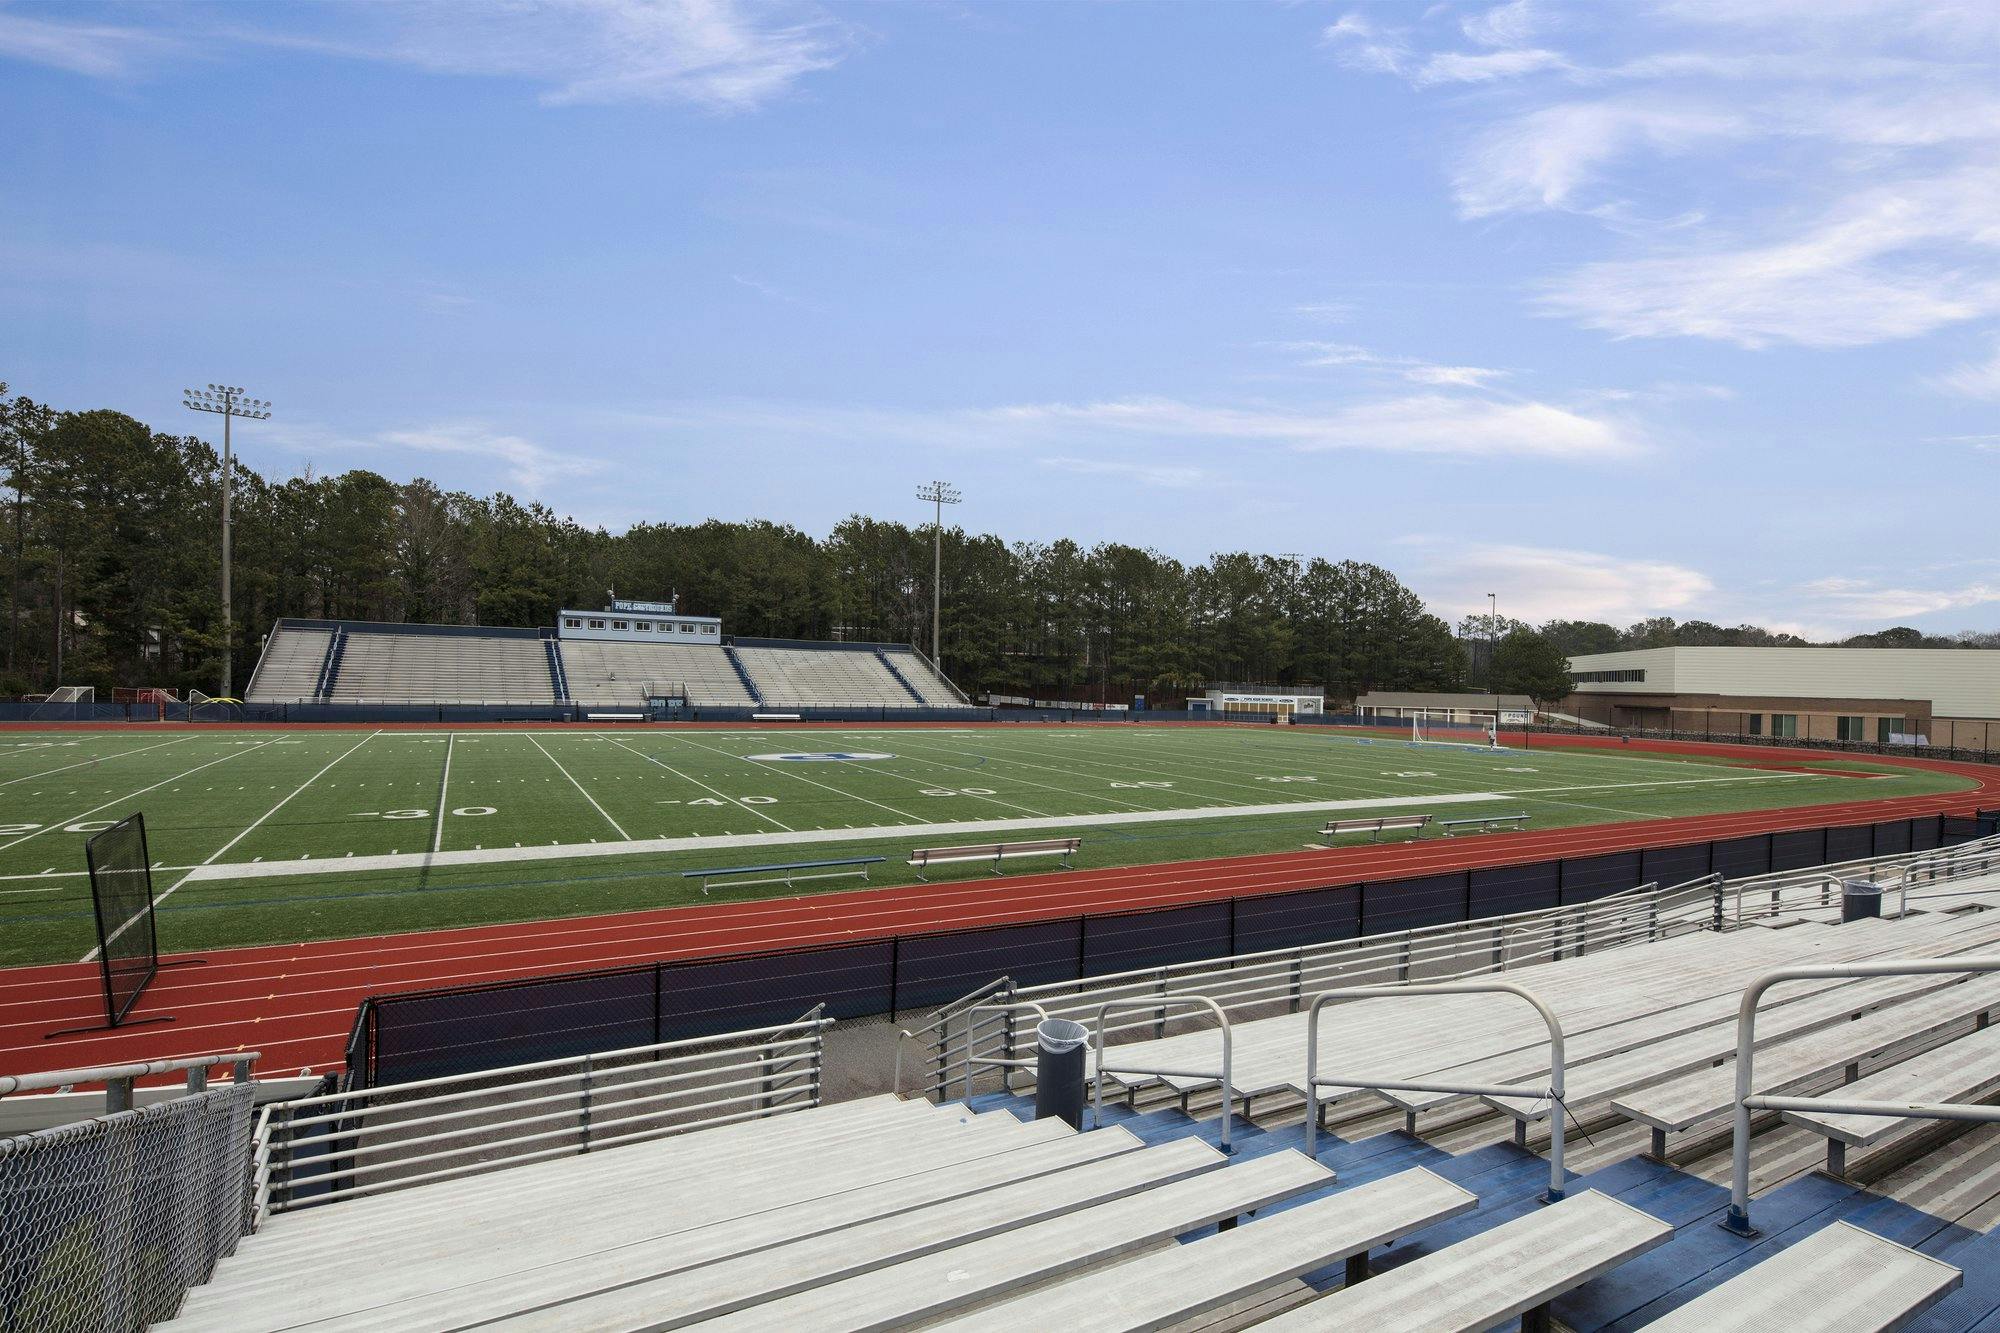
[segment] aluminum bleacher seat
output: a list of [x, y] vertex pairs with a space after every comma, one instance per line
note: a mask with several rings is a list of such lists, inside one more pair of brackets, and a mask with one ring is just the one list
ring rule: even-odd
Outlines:
[[249, 702], [289, 703], [314, 700], [320, 671], [332, 634], [330, 629], [293, 627], [280, 621], [267, 640], [244, 697]]
[[692, 706], [751, 707], [756, 702], [746, 689], [720, 644], [638, 643], [567, 639], [562, 642], [562, 657], [572, 699], [583, 705], [638, 707], [645, 703], [649, 692], [665, 695], [680, 692]]
[[348, 629], [339, 671], [329, 698], [333, 702], [545, 704], [555, 702], [546, 651], [538, 637], [398, 632], [394, 626], [355, 626]]
[[872, 650], [848, 647], [804, 648], [739, 645], [734, 650], [758, 685], [768, 706], [904, 708], [920, 707], [919, 701]]

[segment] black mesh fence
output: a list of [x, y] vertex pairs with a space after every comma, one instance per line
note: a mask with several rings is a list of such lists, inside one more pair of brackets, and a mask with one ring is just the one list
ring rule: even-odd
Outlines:
[[466, 988], [374, 997], [363, 1005], [349, 1053], [350, 1076], [358, 1086], [378, 1085], [783, 1023], [822, 1001], [833, 1018], [858, 1017], [936, 1008], [1004, 975], [1023, 986], [1140, 970], [1590, 901], [1652, 882], [1668, 886], [1718, 872], [1731, 878], [1962, 843], [2000, 831], [2000, 810], [1971, 817], [1937, 815], [1677, 844], [1165, 907], [906, 936], [849, 944], [680, 961]]
[[158, 958], [150, 867], [143, 816], [136, 813], [89, 838], [86, 852], [99, 944], [99, 959], [109, 1025], [116, 1026], [126, 1018], [157, 970]]

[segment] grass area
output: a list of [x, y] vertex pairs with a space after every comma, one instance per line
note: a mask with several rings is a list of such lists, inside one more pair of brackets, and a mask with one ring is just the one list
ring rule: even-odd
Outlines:
[[[913, 882], [903, 859], [914, 846], [1079, 834], [1083, 868], [1300, 849], [1324, 818], [1420, 807], [1440, 818], [1524, 810], [1539, 828], [1948, 792], [1968, 785], [1951, 775], [1845, 760], [1820, 765], [1854, 775], [1763, 770], [1753, 761], [1582, 749], [1484, 750], [1291, 728], [1180, 728], [1130, 725], [1068, 728], [623, 730], [9, 733], [0, 736], [0, 964], [82, 958], [95, 942], [82, 846], [91, 832], [136, 810], [146, 815], [164, 949], [300, 940], [658, 907], [703, 900], [686, 869], [866, 855], [890, 857], [873, 875], [877, 885]], [[731, 897], [806, 891], [777, 885], [730, 892]], [[1002, 827], [978, 832], [937, 827], [991, 821]], [[528, 859], [529, 848], [563, 847], [555, 859]]]

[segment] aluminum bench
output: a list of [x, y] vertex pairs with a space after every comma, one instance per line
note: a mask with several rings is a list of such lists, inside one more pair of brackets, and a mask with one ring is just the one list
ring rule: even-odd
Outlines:
[[1477, 1196], [1420, 1167], [1294, 1206], [1230, 1230], [1219, 1230], [1186, 1245], [1171, 1246], [977, 1308], [927, 1328], [927, 1333], [950, 1329], [971, 1333], [994, 1328], [1087, 1328], [1102, 1333], [1164, 1328], [1221, 1308], [1335, 1262], [1365, 1267], [1368, 1250], [1474, 1209]]
[[1381, 833], [1416, 829], [1420, 838], [1424, 828], [1432, 822], [1432, 815], [1425, 814], [1328, 820], [1318, 831], [1320, 838], [1330, 841], [1334, 837], [1366, 832], [1370, 834], [1370, 842], [1378, 841]]
[[910, 853], [907, 864], [919, 870], [918, 879], [923, 882], [929, 882], [921, 871], [932, 865], [991, 860], [994, 874], [1002, 873], [1002, 863], [1008, 859], [1037, 856], [1060, 856], [1060, 869], [1072, 869], [1070, 858], [1080, 849], [1081, 838], [1065, 838], [934, 848], [918, 848]]
[[[735, 867], [699, 869], [680, 872], [683, 879], [700, 878], [702, 894], [707, 895], [712, 885], [717, 888], [736, 888], [782, 882], [788, 887], [798, 882], [858, 876], [868, 882], [870, 866], [884, 862], [887, 857], [874, 856]], [[721, 876], [752, 876], [747, 878], [723, 880]]]
[[1789, 1333], [1867, 1333], [1898, 1329], [1963, 1284], [1961, 1270], [1839, 1221], [1712, 1288], [1645, 1327], [1648, 1333], [1713, 1333], [1720, 1330], [1785, 1330]]
[[1273, 1333], [1323, 1329], [1364, 1330], [1374, 1333], [1475, 1333], [1520, 1317], [1523, 1333], [1549, 1330], [1551, 1301], [1671, 1238], [1674, 1227], [1597, 1191], [1588, 1191], [1513, 1220], [1304, 1305], [1258, 1327]]
[[[1915, 1107], [1944, 1103], [1981, 1101], [2000, 1091], [2000, 1028], [1991, 1027], [1874, 1073], [1825, 1096], [1830, 1105], [1862, 1101], [1908, 1103]], [[1782, 1119], [1828, 1139], [1827, 1170], [1832, 1175], [1845, 1175], [1847, 1148], [1869, 1147], [1903, 1131], [1934, 1122], [1928, 1117], [1846, 1114], [1831, 1109], [1826, 1112], [1783, 1110]]]
[[1454, 836], [1454, 830], [1469, 828], [1478, 832], [1487, 832], [1499, 827], [1521, 828], [1531, 817], [1528, 812], [1470, 817], [1438, 821], [1438, 826], [1443, 830], [1446, 837]]

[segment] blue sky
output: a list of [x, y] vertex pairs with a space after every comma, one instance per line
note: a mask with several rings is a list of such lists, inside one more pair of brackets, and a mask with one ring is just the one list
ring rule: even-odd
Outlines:
[[1499, 592], [1503, 614], [1742, 619], [1822, 636], [1904, 622], [1942, 631], [2000, 627], [2000, 554], [1991, 541], [2000, 457], [2000, 5], [1987, 0], [1656, 0], [1652, 3], [784, 5], [712, 3], [0, 4], [0, 379], [58, 406], [112, 405], [174, 432], [210, 430], [178, 406], [181, 386], [228, 379], [276, 402], [275, 419], [237, 437], [251, 463], [276, 475], [357, 467], [537, 498], [593, 524], [768, 517], [820, 532], [851, 511], [921, 521], [915, 486], [936, 475], [962, 488], [962, 523], [1017, 539], [1123, 540], [1191, 559], [1238, 547], [1384, 562], [1452, 618]]

